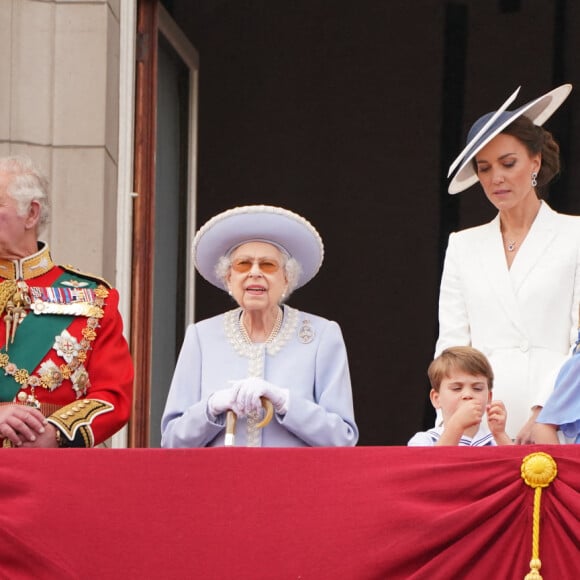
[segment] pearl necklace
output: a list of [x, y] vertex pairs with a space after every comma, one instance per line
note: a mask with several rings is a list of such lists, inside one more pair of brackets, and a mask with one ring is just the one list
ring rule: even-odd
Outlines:
[[[251, 360], [258, 359], [262, 360], [266, 351], [270, 356], [274, 356], [281, 351], [295, 333], [298, 323], [298, 310], [286, 305], [283, 307], [282, 322], [281, 327], [278, 333], [270, 343], [253, 343], [244, 337], [240, 323], [240, 319], [242, 311], [239, 307], [229, 311], [224, 314], [224, 330], [227, 339], [237, 353]], [[253, 374], [250, 376], [262, 376]]]
[[[281, 327], [283, 318], [282, 309], [278, 307], [276, 320], [270, 333], [265, 342], [267, 344], [269, 344], [275, 339], [279, 332]], [[242, 335], [244, 339], [248, 344], [252, 344], [253, 342], [250, 337], [244, 324], [243, 323], [243, 310], [238, 321], [239, 326], [239, 330]]]

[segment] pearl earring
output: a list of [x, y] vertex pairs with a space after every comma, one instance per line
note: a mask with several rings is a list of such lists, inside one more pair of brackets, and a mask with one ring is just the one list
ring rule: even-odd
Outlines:
[[531, 183], [532, 187], [536, 187], [537, 185], [537, 178], [538, 174], [537, 172], [533, 172], [531, 175]]

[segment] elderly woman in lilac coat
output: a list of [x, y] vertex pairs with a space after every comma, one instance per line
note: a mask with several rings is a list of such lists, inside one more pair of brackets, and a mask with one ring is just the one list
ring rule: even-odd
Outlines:
[[[269, 447], [354, 446], [358, 439], [358, 430], [355, 422], [347, 354], [339, 325], [322, 317], [299, 311], [284, 303], [295, 288], [304, 285], [316, 275], [322, 263], [324, 253], [322, 241], [316, 229], [306, 220], [293, 212], [273, 206], [245, 206], [226, 211], [209, 220], [197, 233], [193, 244], [195, 265], [199, 273], [212, 284], [228, 292], [238, 305], [233, 310], [189, 326], [176, 367], [162, 420], [162, 447], [190, 447], [223, 446], [226, 440], [226, 414], [232, 410], [237, 417], [236, 446]], [[263, 428], [258, 427], [263, 418], [263, 398], [272, 402], [275, 417]]]

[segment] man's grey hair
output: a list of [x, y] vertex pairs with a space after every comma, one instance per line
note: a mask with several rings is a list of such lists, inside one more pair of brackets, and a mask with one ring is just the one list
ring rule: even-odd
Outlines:
[[12, 176], [7, 187], [7, 192], [16, 201], [18, 214], [23, 217], [27, 215], [31, 202], [36, 201], [40, 205], [39, 224], [39, 228], [46, 226], [50, 218], [50, 206], [48, 192], [48, 180], [41, 171], [37, 168], [29, 157], [22, 155], [16, 156], [0, 157], [0, 172]]

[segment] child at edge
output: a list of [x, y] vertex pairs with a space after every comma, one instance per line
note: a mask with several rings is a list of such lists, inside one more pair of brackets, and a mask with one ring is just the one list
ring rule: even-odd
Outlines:
[[[408, 442], [408, 446], [434, 446], [445, 445], [480, 446], [511, 445], [512, 441], [505, 431], [507, 413], [504, 404], [500, 401], [492, 401], [493, 372], [490, 364], [484, 354], [472, 347], [459, 346], [445, 349], [429, 366], [428, 374], [431, 385], [430, 398], [434, 407], [441, 410], [443, 419], [442, 424], [425, 432], [416, 433]], [[487, 427], [483, 422], [483, 416], [487, 414]]]
[[[556, 379], [554, 390], [537, 418], [533, 430], [534, 442], [541, 444], [580, 443], [580, 336], [573, 356], [564, 363]], [[558, 430], [564, 436], [563, 442], [558, 436]]]

